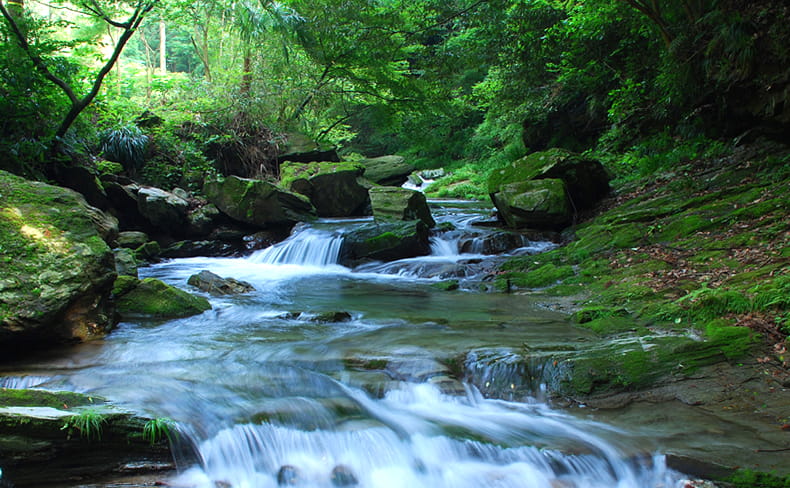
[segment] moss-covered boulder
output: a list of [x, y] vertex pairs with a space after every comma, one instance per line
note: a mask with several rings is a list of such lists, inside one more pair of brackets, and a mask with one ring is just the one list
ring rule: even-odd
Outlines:
[[425, 223], [419, 220], [404, 222], [377, 222], [361, 226], [345, 235], [340, 254], [340, 264], [347, 266], [353, 266], [368, 261], [390, 261], [430, 254], [429, 230]]
[[128, 276], [119, 276], [113, 289], [117, 310], [122, 319], [139, 318], [181, 318], [199, 314], [212, 308], [205, 298], [194, 295], [166, 284], [159, 280], [152, 278], [141, 280]]
[[104, 335], [113, 325], [109, 295], [116, 276], [113, 254], [98, 231], [90, 215], [101, 214], [99, 210], [89, 206], [79, 194], [71, 190], [42, 183], [28, 181], [0, 170], [0, 348], [19, 341], [37, 343], [90, 338]]
[[389, 155], [380, 157], [364, 159], [360, 162], [365, 168], [365, 178], [377, 184], [385, 186], [399, 186], [403, 185], [415, 170], [414, 166], [406, 162], [404, 157], [395, 155]]
[[368, 194], [368, 190], [358, 182], [364, 171], [363, 167], [354, 163], [322, 162], [301, 163], [286, 161], [280, 166], [281, 182], [282, 186], [309, 198], [318, 215], [322, 217], [341, 217], [365, 215], [369, 213], [370, 200]]
[[0, 389], [0, 451], [2, 455], [2, 486], [45, 486], [51, 484], [54, 477], [61, 480], [72, 479], [95, 479], [106, 475], [128, 474], [130, 469], [137, 474], [145, 474], [174, 468], [168, 441], [178, 433], [169, 421], [143, 418], [113, 406], [100, 398], [69, 392], [52, 392], [40, 390]]
[[435, 222], [432, 216], [424, 194], [420, 192], [408, 189], [395, 187], [374, 187], [369, 191], [373, 213], [376, 220], [389, 221], [401, 221], [420, 220], [430, 228], [435, 227]]
[[286, 135], [285, 144], [280, 154], [278, 154], [278, 160], [283, 161], [305, 162], [326, 161], [341, 161], [334, 146], [320, 143], [303, 134], [297, 133], [290, 133]]
[[231, 176], [206, 182], [203, 189], [209, 201], [215, 205], [222, 212], [234, 220], [247, 224], [259, 227], [264, 227], [274, 224], [291, 224], [312, 219], [315, 215], [315, 211], [307, 197], [285, 190], [267, 181]]
[[563, 181], [559, 179], [539, 179], [510, 183], [501, 186], [498, 192], [492, 195], [492, 200], [499, 211], [499, 216], [509, 227], [518, 228], [551, 229], [560, 229], [566, 226], [571, 222], [572, 216], [571, 208], [566, 193], [566, 187]]
[[488, 181], [488, 191], [495, 205], [502, 212], [497, 196], [500, 192], [507, 191], [511, 194], [515, 191], [513, 185], [519, 185], [530, 180], [557, 179], [563, 182], [573, 210], [578, 211], [589, 208], [609, 192], [609, 177], [600, 162], [585, 158], [579, 155], [563, 149], [555, 148], [547, 151], [534, 153], [515, 161], [503, 168], [492, 172]]

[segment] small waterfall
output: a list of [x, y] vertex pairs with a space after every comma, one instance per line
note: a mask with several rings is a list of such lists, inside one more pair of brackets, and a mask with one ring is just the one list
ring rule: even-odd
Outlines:
[[9, 389], [29, 389], [37, 387], [45, 383], [51, 379], [49, 377], [37, 376], [23, 376], [19, 377], [0, 377], [0, 388]]
[[252, 263], [280, 265], [285, 264], [311, 266], [325, 266], [337, 264], [340, 250], [343, 240], [342, 236], [311, 228], [297, 229], [292, 236], [280, 243], [254, 253], [247, 258]]
[[473, 394], [460, 398], [443, 395], [433, 385], [407, 385], [377, 400], [349, 392], [371, 416], [367, 419], [353, 418], [341, 420], [334, 429], [301, 430], [275, 423], [241, 424], [226, 428], [197, 444], [202, 462], [179, 477], [175, 484], [209, 488], [217, 485], [273, 487], [290, 485], [323, 488], [350, 486], [377, 488], [476, 488], [488, 486], [523, 488], [583, 487], [590, 488], [633, 488], [675, 486], [680, 476], [667, 468], [664, 456], [644, 454], [630, 455], [590, 432], [603, 427], [554, 412], [543, 405], [528, 405], [485, 399]]
[[431, 237], [430, 242], [431, 256], [458, 256], [458, 239], [450, 239], [435, 237]]

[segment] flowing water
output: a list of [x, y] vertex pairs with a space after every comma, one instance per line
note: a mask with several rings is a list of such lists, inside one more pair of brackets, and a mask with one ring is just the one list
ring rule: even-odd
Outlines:
[[[173, 419], [194, 456], [178, 457], [180, 471], [170, 482], [179, 486], [273, 487], [280, 485], [314, 487], [355, 486], [375, 488], [547, 487], [675, 487], [683, 477], [665, 467], [664, 459], [644, 438], [551, 408], [542, 401], [541, 364], [532, 369], [517, 361], [524, 344], [583, 345], [593, 339], [584, 332], [568, 326], [566, 317], [545, 309], [529, 297], [479, 292], [480, 280], [497, 257], [485, 254], [485, 230], [473, 227], [474, 221], [484, 218], [486, 210], [454, 203], [433, 208], [438, 221], [452, 222], [456, 229], [433, 237], [431, 256], [349, 269], [336, 264], [344, 232], [363, 221], [328, 220], [298, 227], [287, 241], [244, 258], [194, 258], [169, 261], [141, 270], [141, 276], [154, 277], [186, 289], [187, 277], [204, 269], [251, 283], [257, 291], [233, 297], [209, 297], [214, 309], [192, 318], [161, 322], [124, 323], [104, 341], [82, 345], [68, 358], [37, 363], [25, 377], [3, 379], [3, 386], [60, 388], [100, 395], [146, 415]], [[524, 242], [513, 253], [536, 253], [554, 246], [549, 242]], [[430, 285], [449, 276], [461, 281], [460, 291], [440, 291]], [[338, 322], [322, 320], [337, 311]]]

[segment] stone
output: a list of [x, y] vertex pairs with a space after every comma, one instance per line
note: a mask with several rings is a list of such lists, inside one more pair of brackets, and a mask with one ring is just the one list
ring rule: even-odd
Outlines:
[[209, 181], [204, 186], [204, 191], [209, 201], [215, 205], [224, 214], [237, 221], [259, 227], [264, 227], [274, 224], [292, 224], [297, 222], [310, 220], [314, 218], [316, 212], [307, 197], [285, 190], [267, 181], [230, 176], [225, 178]]
[[103, 185], [96, 175], [86, 168], [79, 166], [66, 166], [58, 164], [53, 165], [53, 178], [58, 185], [74, 190], [81, 194], [91, 206], [103, 209], [106, 209], [109, 203]]
[[364, 159], [360, 162], [365, 167], [364, 177], [369, 180], [377, 184], [385, 186], [401, 186], [406, 182], [410, 174], [415, 171], [415, 166], [405, 162], [405, 157], [394, 155], [389, 155], [380, 157]]
[[389, 261], [425, 255], [430, 254], [429, 230], [425, 223], [419, 220], [403, 222], [376, 222], [363, 225], [345, 234], [343, 243], [341, 247], [339, 260], [342, 265], [352, 267], [358, 264], [369, 261]]
[[285, 162], [280, 166], [281, 178], [281, 185], [291, 190], [307, 196], [315, 208], [318, 215], [322, 217], [338, 217], [359, 216], [369, 214], [370, 199], [366, 188], [360, 184], [358, 180], [364, 171], [363, 167], [353, 163], [319, 162], [305, 163]]
[[138, 190], [137, 195], [137, 202], [139, 211], [153, 227], [172, 235], [179, 235], [185, 232], [187, 224], [187, 214], [189, 207], [189, 203], [184, 199], [179, 197], [172, 193], [153, 187], [143, 187]]
[[122, 248], [113, 249], [115, 260], [115, 269], [117, 274], [119, 275], [131, 276], [137, 278], [138, 276], [138, 263], [133, 253], [130, 249]]
[[140, 187], [132, 183], [122, 184], [121, 181], [104, 181], [103, 183], [109, 203], [109, 207], [108, 212], [115, 216], [119, 221], [119, 227], [121, 231], [138, 231], [147, 228], [150, 224], [140, 212], [137, 200], [137, 193]]
[[307, 162], [324, 161], [340, 161], [335, 147], [321, 144], [300, 133], [288, 133], [286, 137], [285, 147], [278, 156], [279, 161]]
[[442, 281], [432, 284], [431, 286], [436, 289], [443, 291], [454, 291], [459, 289], [459, 284], [458, 280], [446, 280]]
[[153, 318], [166, 319], [187, 317], [199, 314], [212, 308], [205, 298], [194, 295], [166, 284], [159, 280], [152, 278], [140, 280], [127, 276], [119, 276], [114, 286], [113, 291], [117, 311], [123, 319], [144, 318]]
[[186, 240], [174, 242], [160, 252], [158, 257], [167, 258], [206, 257], [229, 256], [234, 255], [246, 249], [242, 241], [226, 242], [218, 240], [204, 240], [196, 241]]
[[564, 182], [559, 179], [539, 179], [506, 184], [501, 186], [498, 192], [493, 195], [492, 199], [499, 212], [500, 218], [511, 228], [561, 229], [571, 223], [572, 217], [571, 209], [567, 196]]
[[204, 237], [209, 235], [218, 225], [222, 223], [222, 218], [220, 210], [214, 204], [207, 204], [197, 208], [187, 214], [188, 225], [187, 234], [196, 237]]
[[125, 232], [120, 232], [116, 240], [119, 247], [132, 249], [136, 249], [150, 241], [149, 237], [146, 233], [139, 231], [123, 231]]
[[506, 185], [539, 179], [560, 179], [565, 183], [569, 197], [573, 206], [577, 212], [590, 207], [610, 192], [609, 177], [602, 165], [599, 161], [588, 159], [564, 149], [555, 148], [547, 151], [533, 153], [515, 161], [503, 168], [492, 172], [488, 181], [488, 192], [492, 197]]
[[425, 195], [420, 192], [404, 188], [390, 187], [374, 187], [369, 191], [374, 218], [378, 220], [388, 220], [401, 221], [420, 220], [429, 228], [435, 227], [435, 223], [427, 203]]
[[298, 468], [290, 465], [285, 465], [280, 467], [276, 476], [278, 485], [281, 486], [293, 486], [298, 484], [300, 480], [300, 474]]
[[517, 233], [500, 231], [489, 234], [482, 237], [470, 237], [462, 238], [459, 244], [459, 248], [462, 253], [467, 253], [491, 255], [501, 254], [526, 245], [528, 241], [525, 237]]
[[341, 487], [355, 486], [358, 485], [358, 481], [352, 469], [345, 465], [339, 465], [334, 467], [331, 473], [331, 481], [334, 486]]
[[0, 389], [0, 450], [3, 454], [1, 487], [5, 488], [15, 486], [51, 486], [54, 472], [59, 480], [94, 480], [129, 474], [127, 470], [132, 466], [137, 475], [151, 475], [157, 472], [175, 469], [167, 437], [150, 439], [140, 435], [150, 420], [111, 404], [99, 397], [70, 392], [35, 390]]
[[105, 335], [114, 325], [109, 294], [116, 276], [113, 253], [97, 229], [90, 215], [99, 211], [89, 206], [82, 196], [75, 191], [38, 182], [29, 181], [0, 170], [0, 276], [0, 347], [9, 347], [13, 344], [25, 343], [31, 346], [57, 342], [89, 339]]
[[256, 290], [253, 286], [246, 282], [237, 280], [233, 278], [223, 278], [207, 270], [203, 270], [197, 274], [193, 275], [188, 278], [188, 284], [206, 292], [217, 295], [226, 295], [247, 293]]
[[137, 248], [134, 252], [135, 256], [139, 261], [148, 262], [152, 262], [156, 261], [159, 257], [161, 253], [161, 248], [160, 244], [156, 241], [150, 241]]
[[88, 205], [85, 209], [86, 214], [92, 221], [96, 229], [104, 241], [110, 246], [114, 246], [117, 242], [117, 238], [119, 234], [119, 220], [113, 216], [102, 211], [97, 208]]

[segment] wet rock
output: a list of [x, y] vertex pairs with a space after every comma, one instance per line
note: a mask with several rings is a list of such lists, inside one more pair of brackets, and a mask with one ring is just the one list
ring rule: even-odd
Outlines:
[[339, 465], [332, 469], [331, 477], [331, 481], [334, 486], [343, 487], [358, 485], [358, 481], [351, 468], [345, 465]]
[[285, 187], [308, 197], [315, 208], [318, 215], [322, 217], [341, 217], [365, 215], [369, 213], [370, 200], [367, 189], [358, 182], [365, 168], [352, 163], [322, 162], [303, 163], [285, 162], [280, 166], [281, 184]]
[[189, 213], [187, 217], [188, 221], [188, 234], [191, 236], [198, 236], [203, 237], [209, 235], [222, 221], [221, 213], [215, 205], [211, 204], [207, 204], [200, 207]]
[[459, 282], [456, 280], [445, 280], [431, 285], [432, 287], [442, 291], [453, 291], [459, 289]]
[[264, 227], [274, 224], [284, 224], [310, 220], [314, 218], [315, 210], [306, 197], [283, 189], [267, 181], [230, 176], [226, 178], [205, 182], [204, 191], [209, 201], [226, 215], [237, 221], [258, 227]]
[[365, 178], [379, 185], [399, 187], [405, 183], [409, 177], [415, 170], [414, 166], [405, 162], [405, 157], [394, 155], [388, 155], [379, 157], [365, 159], [360, 162], [365, 167], [364, 176]]
[[320, 323], [335, 323], [351, 321], [352, 317], [350, 313], [341, 311], [333, 311], [331, 312], [323, 312], [315, 314], [300, 312], [289, 312], [278, 316], [278, 318], [286, 320], [303, 320]]
[[78, 193], [68, 189], [31, 181], [0, 171], [0, 192], [3, 202], [0, 212], [0, 348], [11, 342], [26, 341], [31, 344], [46, 343], [103, 336], [113, 325], [109, 294], [116, 275], [113, 253], [97, 229], [91, 215], [95, 210]]
[[22, 390], [0, 389], [0, 451], [2, 455], [3, 479], [8, 487], [10, 481], [20, 486], [51, 486], [54, 472], [59, 480], [92, 479], [123, 472], [126, 466], [151, 465], [149, 472], [174, 469], [167, 438], [157, 439], [152, 443], [141, 435], [148, 419], [139, 417], [109, 404], [100, 398], [69, 392], [54, 392], [39, 390]]
[[390, 261], [430, 254], [429, 233], [428, 228], [420, 219], [408, 222], [377, 222], [361, 226], [346, 234], [340, 251], [340, 264], [351, 267], [363, 262], [372, 261]]
[[157, 241], [149, 241], [135, 249], [134, 254], [136, 258], [140, 261], [147, 262], [152, 262], [157, 260], [161, 253], [161, 247]]
[[164, 258], [178, 258], [208, 256], [229, 256], [237, 253], [243, 250], [245, 246], [240, 242], [225, 242], [217, 240], [208, 240], [192, 241], [189, 240], [185, 241], [180, 241], [170, 244], [168, 247], [161, 251], [160, 256]]
[[124, 275], [136, 278], [138, 277], [138, 263], [131, 250], [124, 248], [113, 249], [115, 260], [115, 269], [118, 275]]
[[123, 319], [143, 317], [148, 318], [180, 318], [199, 314], [212, 308], [205, 298], [193, 295], [153, 278], [148, 278], [141, 280], [126, 276], [119, 276], [113, 289], [117, 311]]
[[185, 199], [181, 198], [174, 194], [158, 188], [150, 187], [139, 188], [137, 195], [137, 204], [140, 212], [152, 226], [159, 230], [164, 231], [172, 235], [180, 235], [186, 227], [187, 223], [187, 213], [189, 208], [189, 204]]
[[233, 278], [223, 278], [207, 270], [203, 270], [197, 274], [190, 276], [188, 280], [188, 284], [206, 292], [217, 295], [225, 295], [247, 293], [256, 290], [253, 286], [246, 282], [237, 280]]
[[463, 238], [459, 244], [459, 248], [462, 253], [469, 253], [491, 255], [504, 253], [523, 246], [527, 243], [527, 239], [523, 236], [519, 234], [511, 232], [494, 232], [489, 235], [481, 236], [467, 237]]
[[66, 166], [57, 164], [52, 167], [53, 172], [52, 177], [58, 185], [71, 189], [81, 194], [91, 206], [103, 209], [107, 208], [109, 203], [107, 197], [107, 195], [101, 182], [91, 171], [86, 168], [77, 166]]
[[428, 228], [435, 227], [435, 222], [428, 207], [425, 195], [420, 192], [403, 188], [389, 187], [374, 187], [369, 191], [373, 215], [377, 220], [388, 221], [400, 221], [421, 220]]
[[117, 243], [119, 247], [132, 249], [136, 249], [150, 241], [149, 237], [146, 233], [139, 231], [123, 231], [125, 232], [120, 232], [117, 238]]
[[283, 486], [293, 486], [298, 484], [300, 480], [300, 474], [298, 468], [290, 465], [283, 465], [278, 471], [277, 475], [277, 479], [278, 485]]

